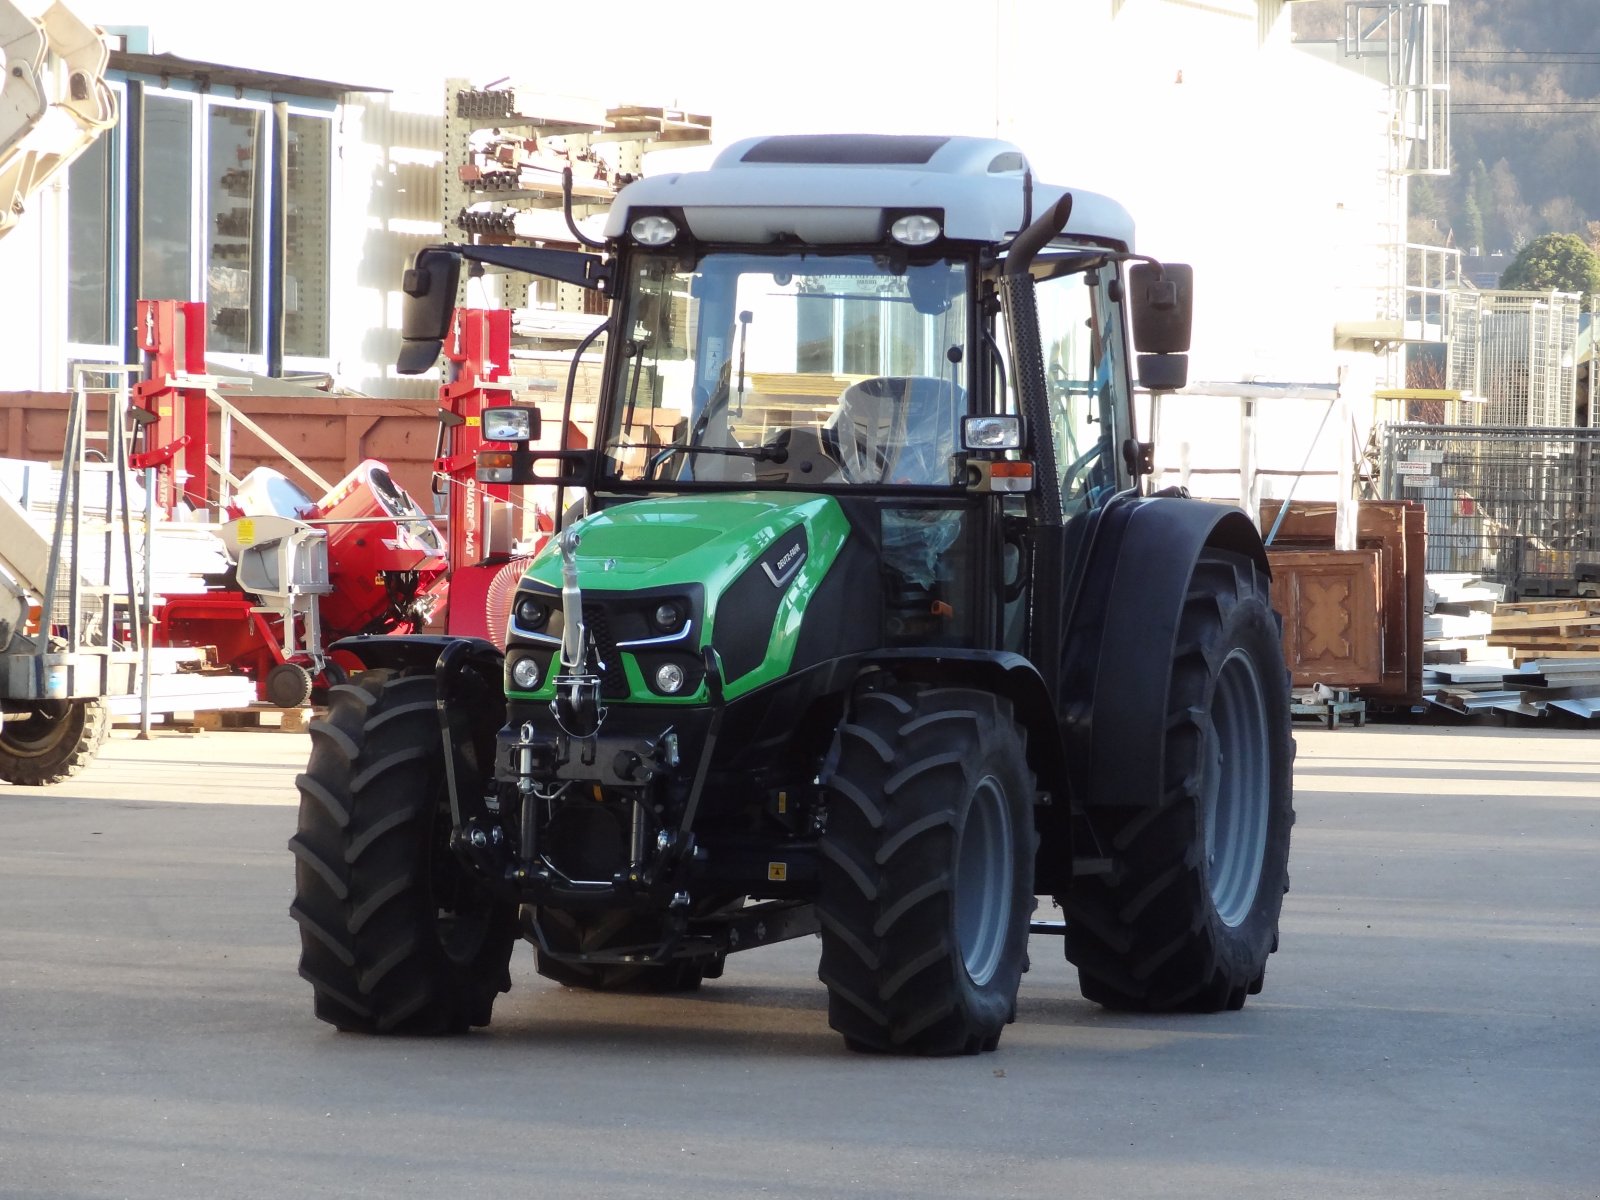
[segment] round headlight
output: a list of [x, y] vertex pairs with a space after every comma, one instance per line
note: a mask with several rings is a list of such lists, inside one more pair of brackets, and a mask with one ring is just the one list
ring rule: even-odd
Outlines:
[[652, 214], [636, 218], [630, 226], [630, 232], [635, 241], [646, 247], [658, 247], [667, 245], [678, 236], [677, 224], [669, 218], [658, 214]]
[[658, 667], [655, 673], [655, 683], [658, 690], [667, 694], [675, 694], [683, 688], [686, 680], [686, 675], [683, 668], [676, 663], [667, 662]]
[[938, 238], [942, 232], [938, 221], [933, 217], [923, 214], [910, 214], [896, 219], [891, 226], [890, 233], [894, 240], [908, 246], [920, 246], [929, 244]]
[[548, 606], [531, 597], [524, 597], [516, 604], [516, 615], [518, 623], [526, 628], [538, 630], [547, 622], [550, 614]]
[[542, 670], [538, 661], [532, 657], [517, 658], [512, 664], [510, 671], [512, 682], [518, 690], [531, 691], [538, 687], [542, 678]]
[[653, 614], [653, 620], [657, 627], [664, 632], [671, 632], [677, 629], [681, 623], [683, 618], [682, 611], [677, 604], [663, 603], [657, 607]]

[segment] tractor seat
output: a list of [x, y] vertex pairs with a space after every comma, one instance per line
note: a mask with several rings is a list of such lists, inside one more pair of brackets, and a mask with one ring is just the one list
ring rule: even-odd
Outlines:
[[755, 478], [759, 483], [803, 485], [825, 481], [838, 473], [838, 462], [825, 445], [821, 432], [813, 427], [801, 426], [777, 430], [764, 444], [771, 447], [787, 447], [787, 459], [783, 462], [762, 461], [755, 463]]

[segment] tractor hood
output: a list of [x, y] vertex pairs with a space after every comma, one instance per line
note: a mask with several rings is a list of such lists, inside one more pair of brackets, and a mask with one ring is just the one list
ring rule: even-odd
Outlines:
[[[824, 513], [831, 513], [843, 533], [843, 516], [830, 498], [814, 495], [737, 494], [640, 500], [612, 507], [580, 521], [578, 559], [580, 583], [584, 591], [612, 591], [699, 583], [718, 594], [752, 566], [781, 536], [798, 526], [813, 526]], [[561, 585], [560, 554], [554, 539], [530, 565], [525, 578], [558, 591]], [[785, 570], [804, 565], [793, 560], [783, 565]]]
[[[607, 699], [659, 703], [703, 702], [705, 695], [701, 666], [704, 647], [716, 649], [730, 699], [790, 671], [809, 604], [850, 536], [850, 525], [835, 498], [812, 494], [740, 493], [649, 499], [614, 505], [579, 522], [576, 560], [586, 622], [600, 658], [610, 672]], [[553, 645], [562, 626], [562, 558], [557, 539], [532, 562], [520, 586], [555, 611], [541, 630], [527, 632], [519, 643], [517, 621], [512, 620], [512, 642], [523, 646]], [[693, 686], [666, 695], [649, 682], [668, 660], [680, 664]], [[681, 614], [671, 622], [651, 624], [653, 614], [663, 609]], [[547, 671], [538, 697], [551, 693], [551, 675]], [[816, 615], [816, 621], [837, 622], [838, 613]]]

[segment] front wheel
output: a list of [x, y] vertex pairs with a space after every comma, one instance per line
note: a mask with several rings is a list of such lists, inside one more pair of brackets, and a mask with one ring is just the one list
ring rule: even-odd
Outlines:
[[830, 1023], [853, 1049], [937, 1055], [993, 1050], [1014, 1011], [1034, 901], [1032, 887], [1034, 782], [1026, 764], [1024, 738], [1006, 701], [986, 692], [965, 689], [900, 687], [863, 693], [837, 733], [826, 782], [831, 792], [821, 851], [818, 906], [822, 939], [821, 978], [828, 988]]
[[77, 774], [92, 761], [109, 733], [110, 717], [102, 699], [85, 699], [39, 702], [27, 716], [8, 716], [0, 728], [0, 781], [29, 786], [40, 786], [61, 782]]
[[1277, 947], [1279, 915], [1288, 883], [1293, 745], [1279, 622], [1271, 608], [1266, 576], [1253, 561], [1243, 556], [1208, 549], [1195, 567], [1179, 623], [1167, 691], [1161, 794], [1089, 796], [1087, 817], [1116, 864], [1111, 874], [1081, 879], [1061, 902], [1067, 914], [1066, 955], [1077, 967], [1084, 997], [1109, 1008], [1142, 1011], [1216, 1011], [1237, 1009], [1262, 986], [1268, 957]]
[[328, 717], [311, 723], [312, 751], [307, 770], [296, 779], [301, 795], [298, 830], [288, 844], [296, 859], [296, 888], [291, 914], [301, 927], [301, 974], [313, 986], [316, 1016], [344, 1030], [380, 1033], [448, 1033], [488, 1024], [495, 996], [510, 987], [508, 964], [516, 933], [516, 907], [487, 894], [447, 847], [451, 824], [436, 707], [437, 689], [432, 675], [395, 677], [374, 670], [359, 683], [330, 688]]

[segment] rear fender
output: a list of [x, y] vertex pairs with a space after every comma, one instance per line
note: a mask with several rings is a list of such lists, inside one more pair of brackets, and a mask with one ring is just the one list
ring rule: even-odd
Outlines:
[[1244, 513], [1236, 508], [1179, 497], [1153, 497], [1130, 502], [1119, 520], [1104, 522], [1092, 555], [1082, 598], [1069, 623], [1062, 702], [1068, 758], [1080, 796], [1099, 805], [1116, 804], [1121, 796], [1133, 804], [1163, 788], [1165, 730], [1170, 673], [1181, 615], [1196, 563], [1208, 547], [1251, 557], [1263, 572], [1270, 573], [1260, 535]]

